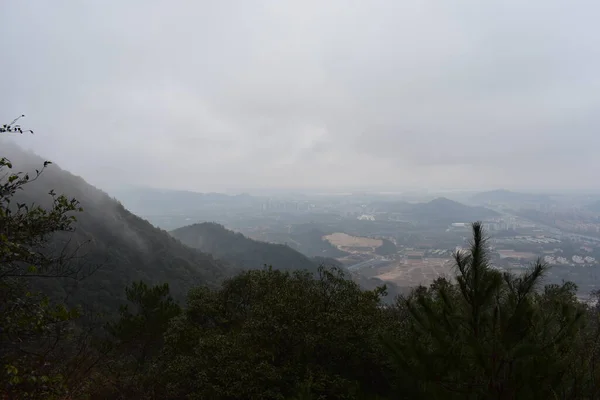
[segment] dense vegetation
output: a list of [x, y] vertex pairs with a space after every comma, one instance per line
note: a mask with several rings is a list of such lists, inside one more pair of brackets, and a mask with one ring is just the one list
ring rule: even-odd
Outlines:
[[[381, 300], [386, 288], [363, 290], [339, 268], [320, 268], [316, 275], [306, 271], [283, 271], [270, 268], [246, 271], [226, 279], [219, 285], [194, 285], [182, 306], [173, 298], [169, 285], [129, 281], [116, 316], [98, 326], [91, 318], [81, 319], [84, 309], [68, 307], [33, 289], [33, 282], [70, 278], [82, 283], [93, 278], [99, 271], [81, 281], [77, 254], [55, 251], [58, 245], [71, 245], [55, 239], [82, 234], [86, 212], [77, 200], [53, 194], [45, 207], [17, 203], [15, 196], [46, 177], [45, 166], [33, 176], [11, 172], [12, 162], [2, 157], [0, 169], [4, 177], [0, 185], [0, 396], [11, 399], [463, 399], [593, 399], [598, 398], [600, 333], [600, 308], [577, 302], [574, 284], [540, 286], [547, 266], [537, 262], [526, 274], [517, 276], [495, 270], [490, 264], [482, 225], [474, 223], [471, 248], [455, 254], [456, 275], [454, 280], [438, 279], [428, 287], [417, 287], [407, 296], [399, 296], [393, 305], [384, 306]], [[185, 247], [166, 235], [162, 252]], [[139, 259], [159, 266], [163, 259]], [[18, 126], [11, 125], [1, 129], [21, 131]], [[123, 269], [132, 268], [123, 257]]]

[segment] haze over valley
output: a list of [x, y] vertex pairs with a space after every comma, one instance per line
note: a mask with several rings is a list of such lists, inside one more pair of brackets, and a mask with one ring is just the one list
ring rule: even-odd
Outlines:
[[494, 263], [499, 268], [510, 271], [523, 271], [539, 257], [552, 265], [546, 281], [559, 283], [563, 280], [572, 280], [578, 284], [580, 297], [586, 297], [600, 285], [600, 210], [596, 207], [600, 196], [592, 194], [583, 195], [543, 193], [528, 193], [500, 190], [482, 192], [426, 193], [413, 192], [389, 194], [367, 193], [323, 194], [235, 195], [144, 189], [130, 189], [119, 192], [124, 204], [159, 227], [170, 230], [204, 221], [217, 222], [226, 228], [260, 241], [286, 245], [309, 257], [321, 256], [336, 259], [358, 275], [372, 277], [403, 287], [429, 283], [438, 276], [452, 275], [452, 255], [455, 250], [466, 245], [472, 221], [482, 221], [491, 239]]

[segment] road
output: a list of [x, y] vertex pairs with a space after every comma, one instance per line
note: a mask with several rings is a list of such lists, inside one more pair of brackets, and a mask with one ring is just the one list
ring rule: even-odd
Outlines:
[[386, 259], [382, 258], [372, 258], [374, 259], [367, 260], [347, 267], [348, 270], [353, 271], [357, 271], [363, 268], [367, 267], [371, 267], [385, 264], [390, 262], [391, 260]]

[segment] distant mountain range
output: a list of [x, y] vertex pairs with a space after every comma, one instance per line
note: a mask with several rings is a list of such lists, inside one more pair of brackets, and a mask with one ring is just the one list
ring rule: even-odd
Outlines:
[[497, 190], [489, 191], [478, 193], [471, 197], [471, 202], [478, 204], [522, 204], [526, 203], [547, 204], [553, 203], [552, 199], [549, 195], [545, 194], [524, 193], [516, 192], [501, 189]]
[[425, 203], [410, 203], [401, 201], [391, 202], [382, 202], [371, 204], [377, 211], [401, 214], [409, 218], [422, 221], [435, 222], [472, 222], [498, 216], [498, 213], [487, 208], [470, 206], [454, 201], [444, 197], [440, 197]]

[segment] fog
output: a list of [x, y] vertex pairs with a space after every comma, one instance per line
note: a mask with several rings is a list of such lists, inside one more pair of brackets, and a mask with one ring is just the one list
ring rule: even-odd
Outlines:
[[0, 117], [6, 122], [25, 112], [24, 126], [37, 132], [14, 140], [102, 188], [126, 184], [198, 191], [239, 191], [271, 188], [336, 190], [357, 189], [398, 190], [410, 188], [447, 189], [600, 190], [597, 180], [600, 115], [600, 49], [597, 45], [600, 4], [590, 1], [348, 1], [86, 1], [3, 1], [1, 5], [0, 50], [2, 55]]
[[[94, 248], [89, 241], [91, 231], [100, 234], [102, 224], [110, 226], [114, 236], [108, 241], [112, 247], [119, 244], [116, 240], [126, 242], [131, 246], [143, 253], [149, 253], [149, 243], [133, 229], [131, 221], [127, 219], [128, 214], [123, 211], [123, 206], [106, 193], [87, 184], [82, 177], [73, 175], [52, 164], [43, 169], [44, 160], [33, 153], [23, 151], [11, 141], [0, 137], [0, 146], [4, 154], [9, 154], [13, 172], [19, 172], [30, 177], [31, 181], [23, 186], [24, 190], [18, 190], [14, 196], [13, 206], [21, 203], [31, 206], [38, 205], [46, 209], [52, 207], [53, 197], [48, 193], [52, 191], [59, 195], [63, 195], [70, 199], [76, 199], [85, 212], [72, 214], [77, 217], [76, 225], [78, 233], [69, 245], [82, 246], [77, 252], [84, 252]], [[39, 178], [36, 171], [41, 171]], [[4, 169], [2, 175], [8, 170]]]

